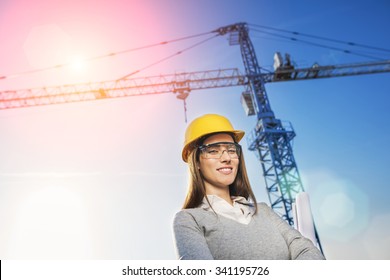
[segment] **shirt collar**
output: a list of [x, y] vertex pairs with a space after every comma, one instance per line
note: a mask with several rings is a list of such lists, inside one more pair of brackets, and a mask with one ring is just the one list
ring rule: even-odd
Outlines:
[[214, 211], [218, 214], [225, 217], [229, 218], [244, 224], [248, 224], [250, 221], [254, 212], [253, 208], [246, 198], [239, 196], [232, 197], [233, 205], [230, 204], [225, 200], [216, 195], [207, 195], [207, 199], [210, 201], [210, 206], [208, 203], [205, 196], [200, 207], [208, 211]]

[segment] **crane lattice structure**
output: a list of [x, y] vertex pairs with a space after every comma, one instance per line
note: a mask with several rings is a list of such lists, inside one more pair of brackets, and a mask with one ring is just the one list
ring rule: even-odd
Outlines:
[[[0, 91], [0, 109], [7, 109], [106, 99], [124, 97], [169, 93], [175, 93], [179, 99], [185, 100], [190, 91], [215, 88], [238, 86], [246, 87], [241, 96], [241, 102], [248, 116], [253, 115], [257, 116], [257, 122], [255, 127], [248, 137], [249, 149], [256, 152], [261, 163], [267, 191], [272, 208], [282, 216], [289, 224], [293, 225], [292, 204], [297, 193], [304, 191], [302, 182], [293, 153], [291, 142], [296, 135], [290, 123], [277, 119], [271, 108], [265, 87], [265, 83], [337, 77], [390, 72], [390, 60], [364, 63], [325, 66], [313, 65], [313, 67], [296, 69], [290, 65], [283, 65], [273, 72], [262, 73], [251, 41], [246, 23], [239, 23], [223, 27], [213, 31], [221, 35], [230, 34], [230, 45], [240, 45], [241, 53], [245, 68], [245, 73], [240, 72], [237, 68], [179, 73], [139, 78], [122, 78], [118, 80], [111, 81], [19, 90]], [[318, 244], [321, 249], [320, 241], [316, 231]]]

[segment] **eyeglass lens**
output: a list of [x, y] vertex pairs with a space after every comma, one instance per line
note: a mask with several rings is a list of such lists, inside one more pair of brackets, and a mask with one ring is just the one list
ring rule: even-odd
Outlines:
[[205, 145], [200, 147], [202, 154], [205, 158], [214, 158], [218, 159], [222, 157], [223, 153], [226, 151], [230, 158], [235, 159], [239, 157], [240, 153], [240, 145], [239, 145], [235, 143], [224, 143], [218, 142], [220, 143], [214, 143]]

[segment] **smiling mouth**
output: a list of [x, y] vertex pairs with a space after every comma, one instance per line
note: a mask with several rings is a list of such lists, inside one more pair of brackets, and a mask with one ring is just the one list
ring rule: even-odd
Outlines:
[[216, 170], [222, 173], [227, 175], [228, 174], [232, 173], [233, 168], [229, 167], [222, 167], [224, 168], [219, 168]]

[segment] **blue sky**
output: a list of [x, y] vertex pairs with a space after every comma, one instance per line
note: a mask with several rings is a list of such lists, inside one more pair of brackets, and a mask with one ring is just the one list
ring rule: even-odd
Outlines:
[[[0, 169], [0, 215], [3, 224], [0, 233], [0, 258], [107, 259], [174, 259], [171, 225], [173, 215], [182, 206], [187, 186], [187, 169], [180, 157], [185, 127], [183, 104], [172, 94], [150, 96], [0, 111], [0, 130], [2, 137]], [[310, 1], [173, 1], [50, 1], [46, 0], [28, 1], [3, 1], [0, 5], [0, 35], [2, 39], [0, 75], [10, 77], [0, 81], [0, 91], [116, 79], [171, 55], [201, 40], [194, 39], [92, 61], [80, 69], [64, 68], [12, 76], [18, 73], [43, 69], [68, 62], [67, 56], [93, 57], [210, 31], [229, 24], [244, 22], [386, 49], [390, 49], [390, 39], [386, 30], [390, 23], [388, 15], [390, 4], [386, 1], [330, 1], [314, 3]], [[291, 122], [297, 134], [293, 144], [294, 153], [305, 188], [310, 194], [313, 212], [326, 257], [330, 259], [389, 259], [390, 246], [389, 169], [390, 113], [388, 109], [390, 87], [387, 73], [349, 77], [267, 84], [266, 88], [275, 117]], [[355, 53], [389, 59], [389, 52], [361, 48], [285, 33], [298, 39], [294, 41], [250, 30], [250, 34], [261, 67], [272, 70], [274, 52], [289, 53], [297, 67], [309, 67], [315, 63], [322, 65], [365, 62], [373, 59], [336, 50], [341, 48]], [[219, 37], [138, 73], [135, 77], [236, 67], [244, 71], [238, 46], [229, 46], [227, 37]], [[218, 113], [229, 117], [236, 128], [250, 132], [255, 126], [255, 117], [246, 117], [239, 100], [243, 87], [192, 91], [187, 100], [187, 116], [189, 120], [206, 113]], [[258, 200], [268, 202], [260, 165], [254, 154], [246, 150], [245, 155], [251, 182]], [[328, 47], [317, 47], [302, 41], [314, 42]]]

